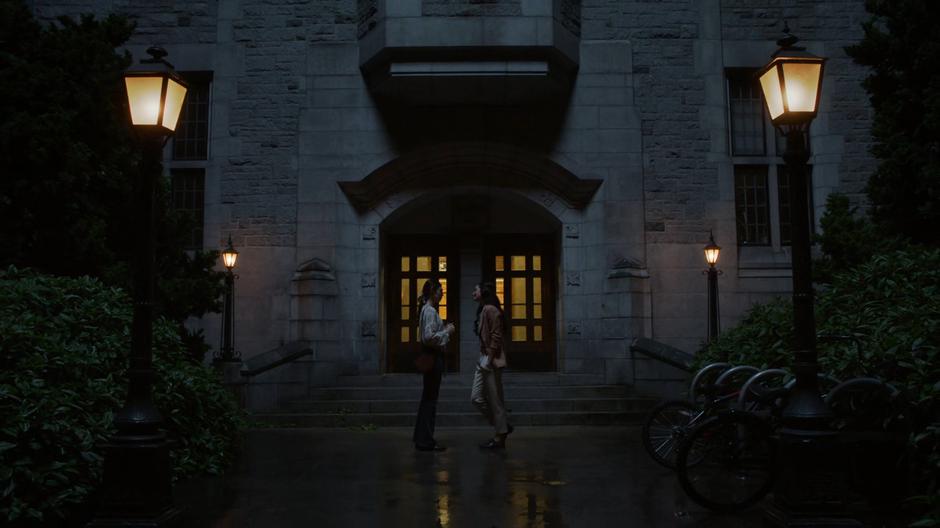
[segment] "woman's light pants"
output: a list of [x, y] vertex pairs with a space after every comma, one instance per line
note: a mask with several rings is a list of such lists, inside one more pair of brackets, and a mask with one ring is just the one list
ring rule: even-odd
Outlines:
[[501, 377], [501, 369], [493, 369], [487, 370], [477, 366], [475, 371], [471, 394], [471, 401], [494, 427], [496, 434], [508, 434], [508, 417], [505, 407]]

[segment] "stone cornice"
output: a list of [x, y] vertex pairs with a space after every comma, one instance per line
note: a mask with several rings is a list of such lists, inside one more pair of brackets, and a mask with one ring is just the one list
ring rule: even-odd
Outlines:
[[531, 188], [546, 189], [563, 199], [572, 207], [580, 209], [586, 207], [602, 183], [601, 179], [581, 179], [550, 159], [516, 147], [482, 142], [444, 144], [421, 148], [387, 163], [359, 181], [341, 181], [337, 183], [353, 205], [360, 213], [371, 209], [388, 196], [404, 190], [461, 186], [481, 186], [511, 188]]

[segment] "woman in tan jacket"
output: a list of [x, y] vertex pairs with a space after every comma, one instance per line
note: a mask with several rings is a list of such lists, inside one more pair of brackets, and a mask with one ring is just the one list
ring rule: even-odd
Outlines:
[[472, 297], [480, 306], [478, 312], [475, 330], [480, 340], [480, 358], [476, 366], [471, 394], [471, 401], [495, 428], [495, 437], [480, 446], [484, 449], [504, 449], [506, 437], [512, 432], [513, 428], [509, 423], [503, 396], [502, 371], [507, 365], [503, 344], [503, 315], [493, 283], [482, 283], [475, 286]]

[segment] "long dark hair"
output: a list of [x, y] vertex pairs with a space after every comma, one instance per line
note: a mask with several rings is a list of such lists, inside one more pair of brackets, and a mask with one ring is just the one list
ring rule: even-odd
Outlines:
[[443, 289], [441, 284], [437, 279], [433, 278], [427, 280], [422, 287], [422, 294], [418, 301], [418, 305], [419, 309], [429, 302], [434, 293], [439, 289]]
[[479, 336], [479, 321], [483, 308], [487, 305], [495, 306], [500, 311], [500, 319], [502, 320], [503, 312], [499, 298], [496, 294], [496, 290], [494, 284], [491, 282], [481, 282], [476, 285], [481, 291], [480, 303], [477, 309], [475, 322], [473, 329], [475, 333]]

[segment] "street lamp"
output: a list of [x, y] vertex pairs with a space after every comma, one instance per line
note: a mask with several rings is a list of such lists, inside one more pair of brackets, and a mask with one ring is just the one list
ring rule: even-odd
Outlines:
[[162, 418], [152, 401], [152, 341], [154, 265], [154, 194], [157, 180], [162, 174], [162, 149], [167, 137], [174, 132], [188, 87], [164, 59], [168, 53], [160, 47], [151, 47], [146, 52], [151, 56], [126, 72], [124, 76], [131, 121], [138, 134], [142, 147], [139, 179], [136, 183], [136, 204], [139, 226], [135, 244], [134, 299], [128, 379], [128, 391], [124, 406], [114, 415], [114, 424], [117, 430], [105, 447], [104, 470], [101, 502], [95, 518], [88, 526], [166, 526], [178, 521], [180, 512], [173, 506], [168, 445], [165, 433], [161, 430]]
[[235, 276], [232, 270], [235, 268], [238, 256], [238, 252], [234, 249], [231, 237], [229, 235], [227, 247], [222, 251], [221, 255], [223, 263], [227, 270], [225, 282], [226, 286], [224, 301], [224, 315], [223, 320], [221, 344], [219, 352], [214, 359], [217, 361], [240, 361], [240, 356], [235, 350], [233, 345], [234, 339], [233, 317], [234, 307], [234, 284]]
[[704, 248], [704, 253], [706, 261], [709, 267], [705, 272], [708, 278], [708, 327], [707, 342], [710, 343], [719, 336], [719, 313], [718, 292], [717, 277], [720, 272], [716, 267], [719, 257], [721, 248], [714, 241], [713, 233], [710, 232], [709, 242]]
[[757, 73], [769, 115], [773, 123], [786, 137], [786, 150], [783, 156], [790, 176], [791, 244], [794, 332], [793, 370], [796, 380], [783, 411], [778, 453], [780, 474], [776, 485], [774, 506], [767, 512], [772, 521], [785, 526], [851, 526], [856, 524], [843, 517], [842, 468], [838, 461], [835, 433], [830, 428], [831, 412], [821, 396], [817, 380], [818, 366], [811, 272], [811, 257], [807, 165], [809, 154], [807, 147], [807, 131], [818, 110], [825, 59], [808, 53], [804, 48], [795, 46], [798, 40], [785, 25], [785, 36], [776, 42], [780, 47], [766, 66]]

